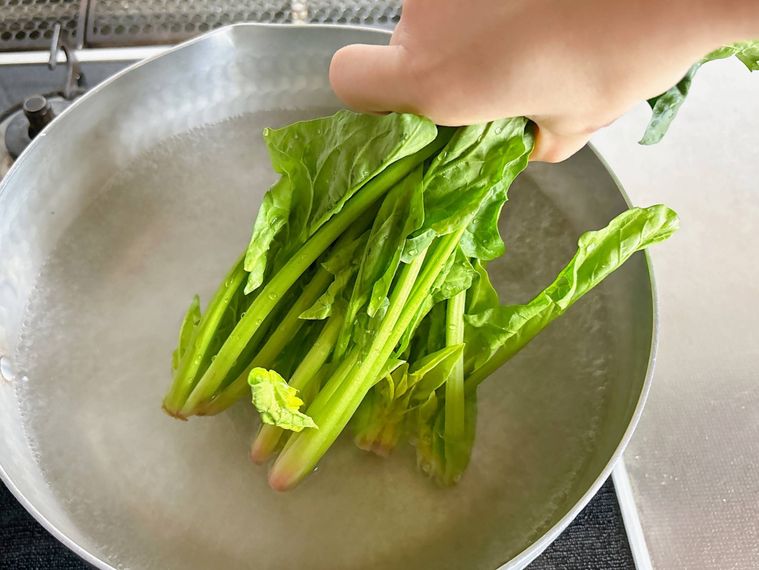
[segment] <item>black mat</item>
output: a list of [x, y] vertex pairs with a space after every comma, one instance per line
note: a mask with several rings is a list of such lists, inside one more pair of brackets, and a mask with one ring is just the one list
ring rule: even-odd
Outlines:
[[[608, 481], [588, 506], [568, 528], [529, 568], [533, 570], [561, 569], [566, 570], [634, 570], [634, 565], [630, 553], [612, 483]], [[49, 534], [29, 515], [4, 486], [0, 484], [0, 570], [78, 570], [90, 567]]]

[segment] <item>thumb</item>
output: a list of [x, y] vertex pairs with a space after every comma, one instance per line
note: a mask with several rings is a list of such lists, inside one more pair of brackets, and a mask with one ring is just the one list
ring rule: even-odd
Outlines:
[[568, 158], [583, 148], [590, 138], [590, 134], [582, 133], [569, 135], [565, 134], [559, 135], [542, 126], [538, 125], [538, 131], [534, 149], [530, 157], [531, 161], [555, 163], [560, 162]]
[[394, 111], [403, 112], [414, 112], [413, 102], [412, 82], [408, 69], [406, 51], [402, 46], [396, 45], [384, 46], [355, 44], [344, 47], [335, 53], [332, 59], [329, 72], [330, 81], [333, 89], [339, 98], [348, 106], [360, 111], [377, 113]]

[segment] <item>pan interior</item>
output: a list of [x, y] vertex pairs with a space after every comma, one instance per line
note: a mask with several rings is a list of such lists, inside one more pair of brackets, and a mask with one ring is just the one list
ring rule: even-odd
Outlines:
[[[245, 244], [264, 191], [275, 180], [260, 135], [262, 129], [325, 113], [319, 108], [262, 108], [160, 137], [110, 172], [105, 183], [92, 187], [56, 238], [31, 244], [43, 253], [23, 297], [18, 328], [12, 329], [13, 394], [4, 388], [0, 397], [14, 399], [31, 459], [24, 467], [40, 476], [49, 503], [66, 515], [57, 525], [98, 558], [123, 568], [494, 568], [522, 552], [562, 518], [594, 482], [622, 438], [643, 385], [651, 332], [650, 290], [643, 256], [639, 256], [580, 303], [483, 385], [479, 393], [478, 435], [470, 468], [458, 487], [439, 489], [416, 471], [413, 449], [404, 445], [387, 461], [357, 451], [345, 435], [305, 484], [289, 494], [276, 494], [267, 488], [265, 468], [251, 465], [246, 452], [258, 422], [250, 405], [240, 404], [221, 416], [178, 422], [161, 413], [160, 402], [170, 380], [170, 358], [183, 312], [196, 292], [204, 303]], [[581, 230], [598, 228], [625, 206], [613, 182], [588, 149], [560, 166], [532, 166], [516, 181], [500, 224], [508, 252], [490, 267], [504, 302], [524, 302], [541, 289], [572, 256]], [[21, 493], [31, 484], [20, 469], [7, 469]]]

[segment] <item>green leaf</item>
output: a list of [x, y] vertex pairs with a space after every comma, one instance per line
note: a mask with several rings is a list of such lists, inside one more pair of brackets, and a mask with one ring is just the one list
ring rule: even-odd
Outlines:
[[457, 294], [470, 288], [474, 280], [477, 276], [477, 273], [459, 246], [450, 258], [448, 263], [437, 279], [431, 292], [431, 298], [433, 303], [437, 303], [449, 299]]
[[253, 226], [251, 239], [246, 252], [244, 268], [249, 274], [244, 293], [250, 293], [259, 287], [263, 282], [269, 255], [274, 248], [274, 243], [281, 230], [286, 225], [292, 202], [292, 191], [285, 178], [281, 178], [264, 196]]
[[428, 229], [413, 237], [409, 237], [405, 242], [401, 256], [401, 260], [404, 264], [408, 264], [422, 252], [426, 250], [437, 236], [432, 229]]
[[475, 383], [481, 382], [477, 370], [481, 368], [488, 370], [494, 369], [515, 354], [550, 323], [611, 273], [622, 265], [633, 253], [666, 239], [677, 230], [679, 223], [676, 213], [661, 204], [645, 208], [633, 208], [619, 215], [603, 229], [585, 233], [579, 239], [577, 252], [568, 265], [563, 268], [553, 283], [528, 303], [521, 305], [501, 306], [485, 310], [479, 313], [465, 316], [467, 326], [465, 335], [467, 370], [474, 370]]
[[427, 401], [432, 393], [443, 385], [450, 375], [458, 358], [462, 355], [464, 348], [463, 344], [447, 346], [415, 362], [412, 367], [408, 379], [409, 390], [413, 390], [411, 397], [411, 405], [419, 405]]
[[[348, 323], [346, 318], [346, 325], [341, 332], [341, 334], [348, 330], [348, 343], [352, 346], [357, 347], [363, 350], [370, 346], [383, 320], [390, 303], [384, 303], [377, 309], [377, 311], [371, 318], [366, 311], [360, 311], [358, 315], [354, 316], [352, 322]], [[338, 343], [342, 340], [339, 338]]]
[[237, 318], [246, 274], [243, 268], [243, 259], [239, 258], [227, 274], [208, 303], [200, 321], [193, 331], [175, 371], [172, 385], [163, 402], [164, 409], [173, 416], [182, 417], [182, 408], [199, 379], [210, 365], [212, 359], [225, 339], [230, 329], [230, 321]]
[[363, 300], [368, 299], [367, 313], [372, 317], [385, 301], [400, 261], [402, 248], [407, 237], [420, 226], [424, 218], [422, 188], [422, 171], [421, 167], [410, 174], [386, 195], [378, 212], [370, 233], [360, 266], [354, 291], [354, 297], [358, 296], [357, 302], [363, 307]]
[[299, 432], [305, 428], [318, 428], [310, 416], [298, 411], [303, 404], [301, 399], [297, 397], [297, 390], [288, 385], [286, 381], [275, 371], [262, 368], [253, 368], [250, 373], [248, 381], [252, 391], [252, 403], [259, 412], [264, 423], [272, 425], [295, 432]]
[[497, 212], [505, 200], [507, 190], [516, 175], [526, 167], [533, 144], [532, 132], [527, 119], [519, 117], [499, 120], [484, 124], [459, 128], [445, 147], [433, 160], [424, 178], [424, 225], [414, 235], [418, 236], [432, 229], [438, 236], [451, 233], [477, 220], [470, 232], [476, 232], [478, 238], [464, 242], [466, 256], [488, 258], [493, 252], [492, 233], [498, 234], [497, 227], [491, 227], [498, 216]]
[[182, 323], [180, 329], [178, 345], [172, 355], [172, 370], [176, 370], [189, 345], [193, 334], [201, 319], [200, 300], [198, 295], [195, 295], [185, 315]]
[[475, 259], [473, 266], [476, 276], [472, 284], [467, 293], [467, 301], [466, 314], [477, 313], [500, 305], [499, 296], [491, 282], [485, 264]]
[[507, 200], [507, 188], [502, 185], [496, 185], [490, 191], [467, 227], [461, 241], [461, 248], [468, 256], [484, 260], [492, 260], [504, 254], [505, 250], [505, 245], [500, 235], [498, 224], [503, 205]]
[[245, 268], [250, 274], [245, 292], [254, 291], [263, 281], [267, 266], [272, 260], [272, 253], [288, 257], [327, 221], [367, 182], [395, 162], [418, 151], [435, 139], [437, 128], [428, 120], [411, 114], [393, 114], [382, 116], [359, 114], [344, 110], [328, 117], [298, 122], [279, 129], [265, 129], [264, 136], [274, 170], [282, 176], [266, 194], [256, 219], [245, 261]]
[[750, 40], [722, 46], [711, 52], [701, 60], [701, 63], [722, 59], [734, 56], [738, 59], [751, 71], [755, 71], [759, 70], [759, 40]]
[[351, 342], [363, 347], [368, 339], [369, 343], [375, 327], [380, 323], [388, 302], [387, 296], [401, 261], [401, 253], [406, 239], [423, 221], [422, 176], [422, 169], [418, 168], [388, 192], [379, 208], [360, 261], [359, 268], [348, 305], [345, 322], [337, 343], [337, 355], [343, 354]]
[[353, 274], [349, 267], [337, 274], [332, 282], [324, 293], [315, 301], [313, 305], [300, 314], [299, 318], [306, 320], [322, 320], [327, 318], [333, 314], [333, 309], [338, 300], [340, 295], [348, 285]]
[[354, 239], [347, 240], [343, 243], [338, 243], [321, 265], [335, 277], [325, 292], [305, 311], [300, 315], [300, 319], [322, 320], [333, 314], [333, 308], [338, 301], [347, 302], [347, 299], [343, 299], [343, 294], [350, 284], [358, 269], [360, 252], [365, 248], [369, 234], [368, 231]]
[[665, 92], [647, 101], [652, 109], [652, 116], [640, 143], [646, 145], [658, 143], [666, 133], [688, 95], [694, 76], [703, 64], [712, 61], [735, 56], [751, 71], [759, 70], [759, 40], [736, 43], [720, 47], [707, 55], [691, 67], [683, 78], [674, 86]]
[[665, 92], [647, 101], [652, 109], [652, 116], [640, 143], [646, 145], [658, 143], [666, 133], [677, 114], [680, 107], [684, 102], [689, 92], [693, 78], [702, 64], [698, 62], [691, 67], [683, 78], [674, 86]]

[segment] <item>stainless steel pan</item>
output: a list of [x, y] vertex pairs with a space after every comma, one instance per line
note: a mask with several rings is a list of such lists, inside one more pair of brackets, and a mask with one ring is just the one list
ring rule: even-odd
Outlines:
[[[160, 400], [169, 380], [170, 356], [179, 320], [193, 292], [206, 298], [245, 241], [263, 192], [273, 180], [260, 137], [261, 129], [336, 109], [338, 105], [326, 82], [330, 55], [345, 43], [386, 43], [386, 33], [355, 28], [239, 25], [219, 30], [131, 68], [92, 91], [55, 120], [21, 157], [0, 185], [0, 473], [12, 491], [46, 528], [83, 558], [101, 568], [508, 568], [523, 567], [551, 542], [596, 492], [629, 439], [647, 390], [653, 358], [655, 315], [650, 267], [640, 254], [482, 386], [478, 437], [471, 468], [459, 487], [440, 490], [416, 473], [411, 450], [402, 449], [388, 462], [365, 456], [346, 440], [328, 455], [318, 472], [291, 494], [279, 495], [267, 489], [264, 474], [247, 461], [246, 450], [257, 421], [249, 406], [239, 405], [221, 416], [180, 423], [160, 413]], [[580, 231], [599, 227], [628, 205], [624, 195], [595, 153], [587, 148], [561, 166], [532, 165], [515, 185], [502, 222], [509, 252], [492, 267], [503, 299], [522, 301], [544, 286], [572, 253]]]

